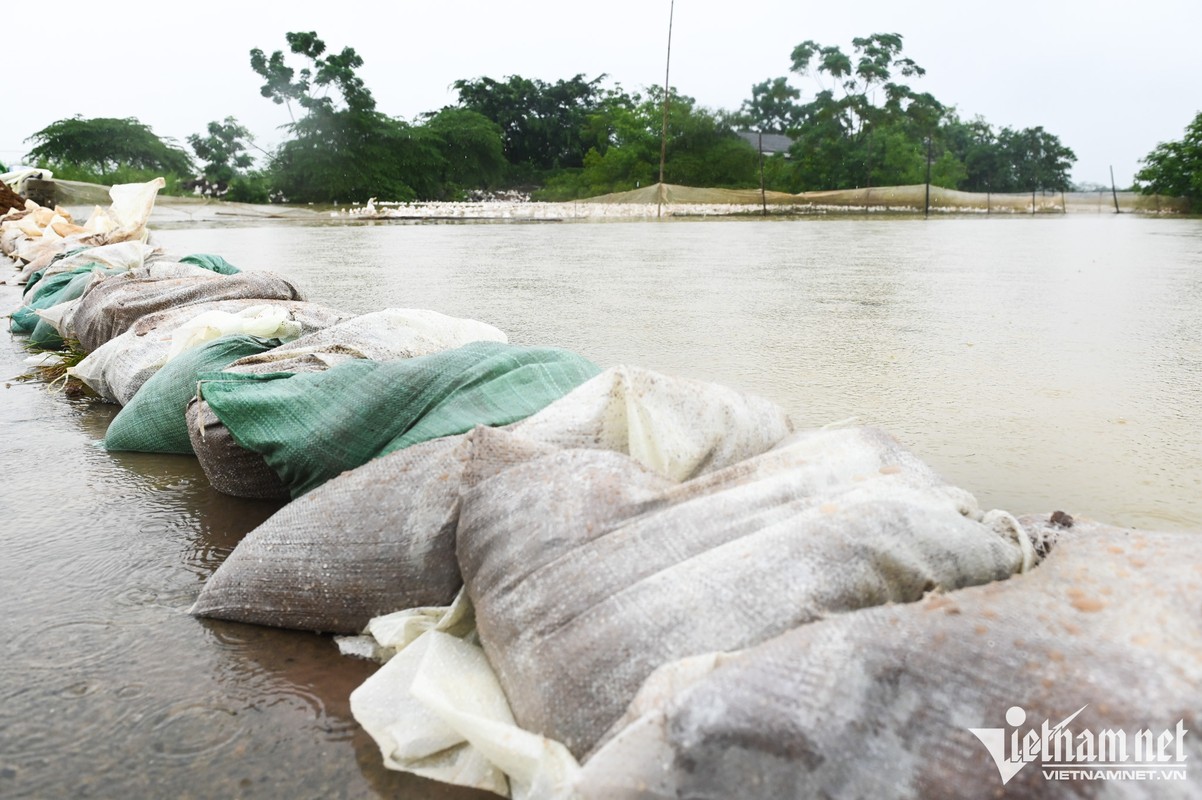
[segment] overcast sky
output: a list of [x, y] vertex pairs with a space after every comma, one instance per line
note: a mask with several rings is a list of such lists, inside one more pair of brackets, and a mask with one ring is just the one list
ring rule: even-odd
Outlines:
[[[9, 65], [0, 84], [0, 163], [13, 164], [30, 149], [24, 139], [55, 120], [73, 116], [137, 117], [161, 136], [183, 141], [211, 121], [234, 115], [267, 147], [280, 142], [288, 111], [259, 96], [260, 81], [249, 67], [249, 49], [286, 50], [285, 31], [315, 30], [331, 50], [353, 46], [366, 63], [360, 72], [384, 113], [409, 119], [457, 100], [449, 85], [456, 79], [517, 74], [547, 81], [606, 73], [630, 91], [663, 81], [670, 0], [613, 0], [602, 2], [491, 0], [358, 2], [231, 2], [159, 3], [59, 1], [33, 16], [19, 3], [0, 16]], [[792, 47], [806, 39], [850, 49], [850, 39], [881, 31], [902, 33], [905, 53], [928, 71], [914, 86], [957, 108], [964, 119], [980, 115], [997, 127], [1043, 126], [1077, 153], [1074, 181], [1108, 183], [1111, 164], [1119, 185], [1129, 184], [1141, 158], [1160, 141], [1182, 138], [1185, 126], [1202, 107], [1202, 0], [1143, 2], [1041, 0], [983, 4], [952, 0], [918, 3], [897, 0], [809, 3], [798, 0], [762, 0], [750, 3], [676, 0], [671, 83], [706, 107], [737, 109], [758, 81], [788, 74]], [[790, 77], [807, 101], [818, 88], [813, 78]]]

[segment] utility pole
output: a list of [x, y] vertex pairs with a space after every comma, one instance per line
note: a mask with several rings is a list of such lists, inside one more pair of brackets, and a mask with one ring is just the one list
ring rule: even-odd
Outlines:
[[931, 169], [932, 157], [932, 141], [929, 135], [926, 142], [927, 144], [927, 160], [924, 217], [925, 218], [929, 217], [930, 199]]
[[663, 118], [661, 138], [661, 156], [659, 172], [659, 182], [657, 218], [662, 217], [662, 208], [665, 191], [664, 184], [666, 156], [666, 149], [669, 115], [670, 84], [669, 80], [670, 70], [670, 59], [672, 30], [674, 15], [674, 0], [671, 0], [666, 61], [663, 109]]
[[761, 190], [762, 212], [763, 217], [767, 215], [764, 170], [764, 154], [762, 136], [763, 138], [762, 129], [758, 133], [759, 165]]

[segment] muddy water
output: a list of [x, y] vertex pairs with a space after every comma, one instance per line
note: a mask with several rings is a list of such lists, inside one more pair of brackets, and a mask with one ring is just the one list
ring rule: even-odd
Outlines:
[[[1117, 524], [1202, 531], [1202, 221], [1071, 217], [1054, 219], [727, 221], [591, 224], [184, 227], [156, 231], [158, 241], [177, 254], [213, 251], [247, 270], [275, 270], [300, 279], [311, 299], [356, 313], [392, 306], [433, 308], [498, 324], [520, 343], [554, 344], [578, 350], [604, 366], [624, 362], [727, 384], [780, 401], [803, 426], [849, 419], [885, 427], [985, 505], [1022, 513], [1060, 509]], [[116, 409], [51, 395], [36, 385], [13, 383], [1, 390], [0, 615], [0, 797], [442, 797], [442, 788], [382, 770], [374, 746], [348, 716], [347, 693], [371, 672], [370, 665], [340, 657], [325, 637], [194, 620], [185, 613], [201, 585], [242, 536], [277, 508], [217, 495], [191, 458], [108, 454], [95, 447]], [[19, 340], [0, 344], [0, 374], [19, 373]], [[16, 306], [18, 293], [0, 287], [3, 310]]]

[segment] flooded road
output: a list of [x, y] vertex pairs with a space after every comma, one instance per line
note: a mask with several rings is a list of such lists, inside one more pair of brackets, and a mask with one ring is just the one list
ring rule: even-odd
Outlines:
[[[976, 494], [982, 505], [1022, 513], [1061, 510], [1120, 526], [1202, 529], [1202, 220], [1071, 217], [1041, 218], [637, 222], [597, 224], [359, 224], [156, 229], [155, 240], [173, 253], [216, 252], [244, 270], [273, 270], [298, 279], [311, 300], [354, 313], [396, 307], [425, 307], [498, 325], [517, 343], [555, 345], [579, 351], [603, 367], [625, 362], [760, 393], [782, 404], [802, 427], [847, 420], [885, 427], [950, 480]], [[0, 393], [0, 465], [6, 477], [0, 508], [3, 676], [0, 680], [0, 797], [457, 797], [448, 790], [382, 769], [376, 748], [349, 716], [347, 696], [374, 668], [340, 656], [326, 637], [198, 620], [185, 614], [201, 585], [243, 535], [278, 507], [216, 494], [192, 457], [108, 454], [96, 447], [117, 407], [64, 399], [41, 385], [11, 382]], [[0, 345], [4, 378], [20, 373], [21, 339]], [[19, 303], [19, 290], [0, 286], [4, 313]]]

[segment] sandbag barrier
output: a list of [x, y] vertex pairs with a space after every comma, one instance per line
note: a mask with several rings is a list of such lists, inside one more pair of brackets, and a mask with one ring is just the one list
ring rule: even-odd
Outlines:
[[516, 797], [952, 797], [1006, 790], [1033, 797], [1076, 796], [1091, 784], [1057, 783], [987, 747], [1016, 717], [1064, 722], [1074, 738], [1103, 730], [1165, 730], [1182, 762], [1202, 756], [1198, 737], [1183, 734], [1202, 722], [1202, 548], [1191, 534], [1148, 533], [984, 510], [886, 434], [869, 428], [797, 431], [776, 404], [722, 387], [620, 365], [603, 371], [565, 350], [512, 347], [494, 327], [422, 310], [392, 309], [354, 317], [310, 302], [280, 275], [242, 273], [217, 256], [170, 257], [145, 241], [152, 185], [114, 188], [114, 207], [78, 227], [63, 211], [32, 207], [0, 217], [0, 250], [23, 263], [24, 303], [12, 325], [43, 349], [72, 345], [88, 354], [67, 372], [123, 407], [105, 435], [107, 448], [197, 454], [215, 489], [244, 496], [297, 498], [245, 537], [206, 583], [192, 610], [198, 616], [345, 634], [339, 645], [385, 663], [351, 698], [354, 716], [377, 742], [387, 767]]

